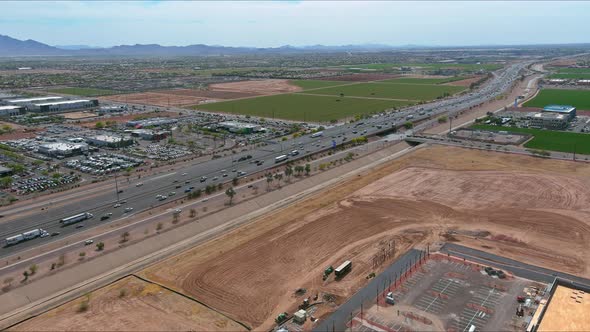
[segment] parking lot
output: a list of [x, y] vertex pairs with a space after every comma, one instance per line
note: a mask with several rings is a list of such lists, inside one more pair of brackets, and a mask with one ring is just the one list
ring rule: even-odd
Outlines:
[[457, 129], [459, 130], [452, 131], [449, 137], [454, 138], [485, 142], [497, 144], [504, 144], [519, 145], [521, 144], [531, 137], [530, 135], [513, 133], [513, 132], [508, 133], [487, 131], [467, 129]]
[[134, 167], [136, 167], [142, 164], [144, 160], [119, 154], [96, 154], [76, 159], [72, 159], [64, 163], [66, 167], [80, 171], [84, 173], [95, 175], [104, 175]]
[[[536, 307], [534, 301], [527, 301], [525, 317], [517, 317], [516, 312], [519, 307], [524, 309], [524, 305], [517, 301], [517, 296], [521, 296], [533, 289], [543, 289], [545, 285], [508, 275], [502, 280], [494, 273], [488, 274], [482, 266], [454, 259], [448, 259], [440, 254], [432, 257], [406, 279], [400, 283], [389, 285], [379, 297], [354, 316], [351, 326], [352, 331], [413, 331], [436, 330], [455, 331], [484, 330], [493, 331], [520, 330]], [[395, 305], [386, 303], [385, 296], [390, 290], [393, 294]]]
[[40, 176], [17, 180], [12, 184], [11, 190], [18, 195], [24, 195], [36, 192], [42, 192], [47, 190], [74, 183], [79, 180], [79, 177], [75, 175], [63, 175], [56, 177]]

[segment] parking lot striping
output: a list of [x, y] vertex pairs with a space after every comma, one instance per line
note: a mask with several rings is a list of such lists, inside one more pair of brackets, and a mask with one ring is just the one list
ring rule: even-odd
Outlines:
[[[434, 298], [434, 299], [425, 310], [427, 313], [429, 309], [432, 304], [432, 303], [437, 302], [435, 301], [439, 298], [437, 297]], [[450, 286], [453, 281], [451, 280], [449, 280], [449, 282], [441, 292], [441, 293], [445, 293], [444, 292], [448, 286]]]
[[[494, 290], [492, 289], [490, 289], [490, 293], [488, 295], [482, 302], [480, 305], [481, 307], [485, 306], [486, 302], [490, 296], [491, 296], [494, 294]], [[477, 314], [478, 310], [472, 317], [470, 321], [468, 322], [466, 326], [463, 330], [464, 331], [466, 331], [471, 324], [471, 323], [475, 318]]]

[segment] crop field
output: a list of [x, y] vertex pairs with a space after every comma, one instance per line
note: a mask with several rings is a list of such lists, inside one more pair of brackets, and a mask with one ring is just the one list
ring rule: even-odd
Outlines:
[[495, 131], [504, 131], [531, 134], [535, 137], [524, 145], [527, 148], [554, 151], [585, 154], [590, 156], [590, 134], [586, 134], [558, 131], [542, 130], [536, 129], [507, 127], [487, 125], [475, 125], [470, 128], [477, 129]]
[[89, 88], [85, 88], [67, 87], [68, 88], [51, 89], [47, 91], [49, 92], [72, 95], [81, 96], [86, 96], [91, 97], [118, 94], [122, 92], [112, 90], [104, 89]]
[[559, 68], [558, 70], [557, 68], [557, 73], [550, 76], [550, 78], [571, 79], [590, 79], [590, 68]]
[[417, 84], [380, 83], [361, 83], [359, 84], [349, 85], [336, 87], [332, 87], [310, 91], [305, 93], [314, 94], [339, 96], [344, 93], [344, 97], [349, 96], [359, 97], [382, 98], [416, 101], [422, 101], [433, 100], [439, 97], [442, 97], [444, 93], [454, 94], [464, 90], [464, 87], [452, 86]]
[[328, 87], [339, 85], [348, 84], [345, 82], [339, 81], [317, 80], [290, 80], [289, 83], [297, 86], [302, 88], [304, 90], [319, 88]]
[[456, 77], [430, 78], [415, 78], [411, 77], [399, 78], [388, 80], [380, 81], [380, 83], [399, 83], [420, 84], [433, 85], [446, 83], [465, 79], [465, 77], [458, 76]]
[[379, 112], [388, 108], [406, 106], [409, 102], [392, 100], [349, 98], [336, 96], [332, 97], [296, 94], [281, 94], [283, 95], [268, 96], [216, 103], [204, 104], [193, 107], [201, 110], [205, 110], [238, 114], [302, 121], [313, 121], [317, 122], [341, 119], [361, 114], [366, 114], [374, 112]]
[[449, 69], [472, 70], [478, 70], [482, 69], [487, 70], [494, 70], [502, 68], [502, 65], [498, 64], [462, 64], [440, 63], [387, 63], [383, 64], [363, 64], [359, 65], [345, 66], [349, 69], [360, 68], [364, 69], [385, 70], [392, 69], [402, 67], [420, 67], [426, 69]]
[[571, 105], [581, 110], [590, 110], [590, 91], [586, 90], [576, 90], [554, 89], [543, 89], [535, 98], [525, 103], [524, 106], [529, 107], [537, 107], [542, 108], [550, 104]]

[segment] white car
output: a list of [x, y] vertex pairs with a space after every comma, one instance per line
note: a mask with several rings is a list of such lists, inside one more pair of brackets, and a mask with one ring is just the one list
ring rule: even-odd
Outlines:
[[137, 183], [136, 186], [137, 187], [143, 186], [143, 183]]
[[130, 212], [134, 209], [132, 207], [129, 207], [125, 208], [124, 212], [126, 213], [129, 212]]
[[86, 245], [90, 245], [95, 241], [91, 240], [87, 240], [83, 243]]
[[119, 203], [116, 204], [112, 207], [117, 208], [121, 206], [121, 204]]

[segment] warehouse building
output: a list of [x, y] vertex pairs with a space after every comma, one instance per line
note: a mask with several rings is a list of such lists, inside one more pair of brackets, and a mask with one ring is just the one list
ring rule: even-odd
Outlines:
[[102, 135], [98, 135], [96, 136], [87, 138], [86, 141], [90, 144], [96, 146], [102, 147], [119, 148], [128, 146], [134, 143], [133, 138], [124, 136]]
[[48, 96], [44, 97], [24, 98], [18, 99], [14, 99], [6, 100], [6, 103], [13, 105], [23, 106], [27, 107], [27, 108], [32, 106], [36, 103], [50, 102], [53, 101], [62, 100], [63, 98], [64, 97], [54, 96]]
[[0, 117], [5, 117], [14, 116], [25, 113], [25, 108], [22, 106], [0, 106]]
[[43, 144], [38, 147], [38, 151], [39, 153], [54, 157], [68, 157], [82, 154], [88, 151], [88, 145], [83, 143], [75, 143], [77, 144], [70, 143], [58, 142], [56, 143], [51, 143]]
[[77, 99], [79, 100], [71, 100], [50, 102], [37, 104], [34, 104], [34, 107], [29, 111], [48, 112], [60, 112], [72, 110], [82, 109], [86, 109], [98, 107], [98, 100]]

